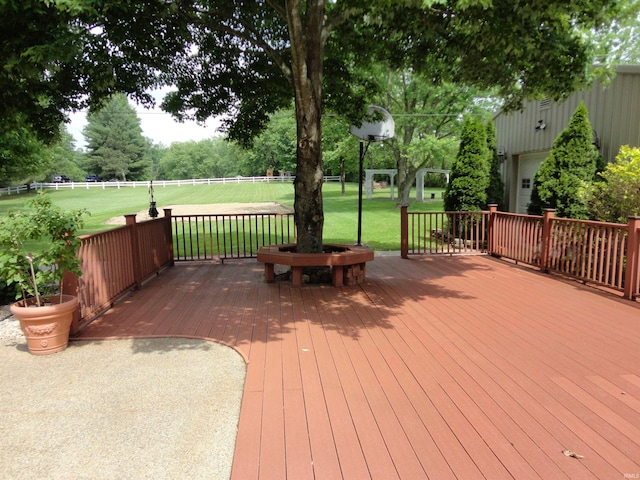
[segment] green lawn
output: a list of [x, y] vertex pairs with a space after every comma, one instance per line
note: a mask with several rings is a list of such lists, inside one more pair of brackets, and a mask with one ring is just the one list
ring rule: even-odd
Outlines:
[[[293, 184], [289, 183], [248, 183], [163, 187], [155, 184], [154, 193], [158, 208], [162, 213], [162, 207], [167, 205], [182, 204], [243, 203], [275, 201], [293, 208], [294, 197]], [[103, 189], [99, 188], [49, 191], [54, 203], [66, 209], [85, 208], [90, 212], [83, 233], [93, 233], [110, 227], [103, 224], [108, 218], [147, 209], [149, 205], [149, 190], [143, 187], [118, 189], [114, 188]], [[389, 199], [389, 188], [375, 191], [372, 200], [363, 199], [362, 242], [377, 250], [400, 250], [400, 212], [393, 201]], [[355, 243], [357, 236], [358, 186], [353, 183], [347, 184], [345, 196], [341, 195], [341, 186], [337, 183], [326, 183], [323, 188], [325, 223], [323, 239], [325, 243]], [[425, 197], [430, 198], [430, 193], [435, 193], [437, 199], [424, 202], [413, 202], [410, 206], [410, 211], [443, 211], [440, 189], [425, 189]], [[0, 196], [0, 216], [12, 208], [24, 208], [26, 201], [32, 194]], [[416, 198], [413, 190], [411, 198]]]

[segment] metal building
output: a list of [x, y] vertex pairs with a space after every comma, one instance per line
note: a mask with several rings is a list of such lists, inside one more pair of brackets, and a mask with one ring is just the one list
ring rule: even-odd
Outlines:
[[584, 101], [594, 133], [594, 140], [602, 156], [609, 162], [614, 160], [621, 145], [640, 147], [640, 65], [628, 65], [616, 67], [616, 76], [607, 87], [595, 81], [589, 90], [574, 93], [566, 100], [560, 103], [548, 100], [526, 102], [521, 112], [506, 113], [500, 112], [494, 118], [496, 129], [498, 151], [503, 161], [503, 174], [507, 192], [508, 211], [525, 214], [530, 199], [534, 176], [543, 160], [547, 157], [555, 139], [567, 126], [580, 101]]

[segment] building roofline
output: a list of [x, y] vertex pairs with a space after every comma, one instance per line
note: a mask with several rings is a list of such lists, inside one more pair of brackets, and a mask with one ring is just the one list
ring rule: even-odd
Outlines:
[[615, 72], [618, 73], [625, 73], [640, 74], [640, 65], [638, 64], [626, 64], [624, 65], [619, 65], [615, 67]]
[[[640, 74], [640, 64], [621, 64], [614, 67], [615, 74]], [[492, 117], [493, 121], [504, 113], [504, 110], [501, 108], [493, 114]], [[576, 91], [581, 91], [580, 89]]]

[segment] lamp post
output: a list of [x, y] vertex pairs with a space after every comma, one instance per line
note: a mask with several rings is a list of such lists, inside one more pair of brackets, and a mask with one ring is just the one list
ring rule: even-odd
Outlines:
[[150, 181], [149, 191], [150, 197], [150, 207], [148, 212], [149, 216], [149, 217], [154, 219], [158, 217], [159, 213], [156, 207], [156, 203], [154, 200], [153, 181]]

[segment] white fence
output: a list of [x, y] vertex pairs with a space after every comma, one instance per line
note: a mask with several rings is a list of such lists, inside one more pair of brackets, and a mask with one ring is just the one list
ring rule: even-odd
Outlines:
[[5, 195], [12, 195], [19, 194], [28, 190], [34, 187], [27, 185], [19, 185], [21, 186], [10, 187], [0, 188], [0, 196]]
[[[116, 188], [135, 187], [149, 188], [150, 181], [109, 181], [105, 182], [78, 182], [56, 183], [33, 183], [29, 186], [23, 185], [16, 187], [0, 188], [0, 196], [7, 195], [17, 194], [31, 189], [36, 190], [45, 189], [60, 190], [65, 189]], [[180, 180], [153, 180], [153, 187], [208, 185], [235, 183], [278, 183], [293, 182], [295, 176], [275, 176], [243, 177], [242, 176], [227, 178], [192, 179]], [[340, 176], [324, 176], [324, 182], [340, 182]]]

